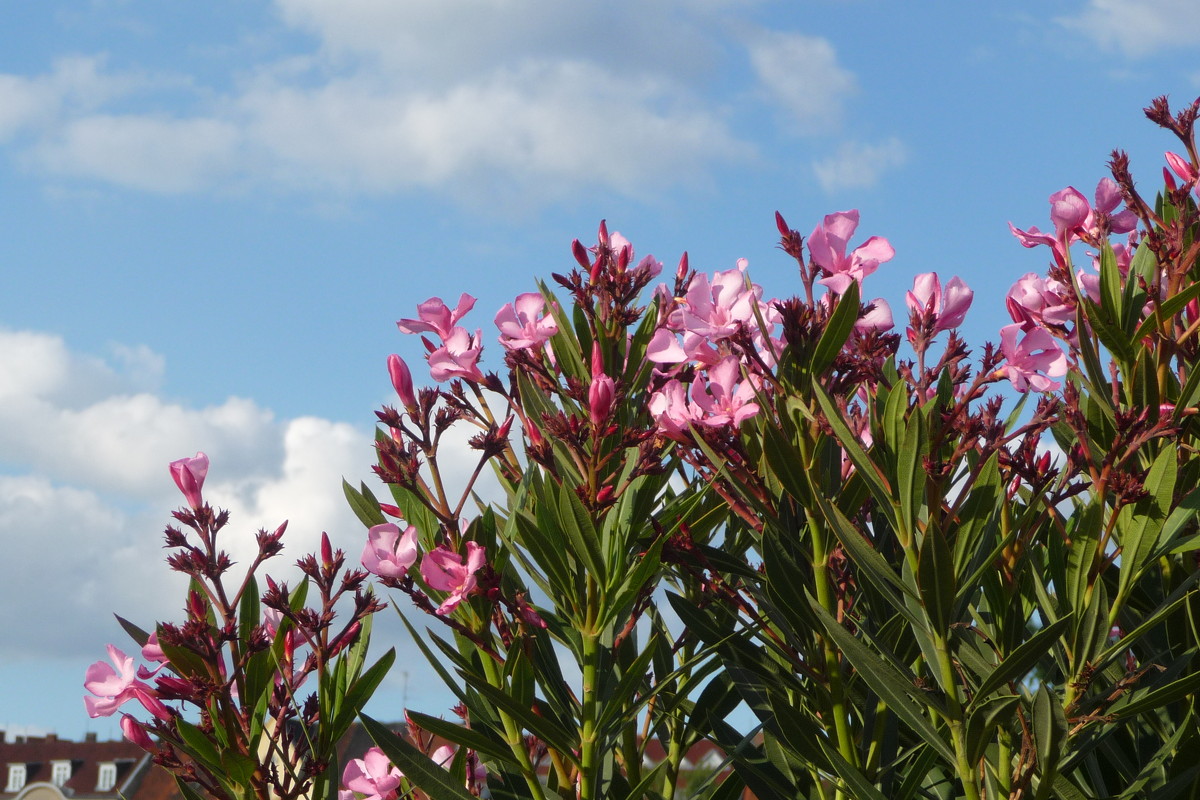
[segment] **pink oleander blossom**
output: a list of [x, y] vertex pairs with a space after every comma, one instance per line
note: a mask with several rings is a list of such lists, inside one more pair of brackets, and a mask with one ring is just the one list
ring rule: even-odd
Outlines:
[[158, 663], [154, 669], [150, 669], [143, 665], [137, 668], [137, 677], [142, 680], [148, 680], [153, 677], [164, 667], [168, 664], [169, 660], [162, 649], [158, 640], [157, 631], [153, 631], [149, 635], [147, 642], [141, 649], [141, 655], [144, 660]]
[[1075, 319], [1075, 299], [1073, 290], [1059, 281], [1045, 278], [1034, 273], [1027, 273], [1010, 288], [1006, 298], [1006, 306], [1014, 322], [1020, 323], [1026, 331], [1047, 325], [1065, 327]]
[[504, 305], [496, 315], [494, 321], [501, 334], [498, 341], [508, 350], [519, 350], [538, 347], [551, 338], [558, 330], [557, 325], [552, 316], [545, 314], [546, 300], [540, 293], [523, 293], [516, 298], [514, 302]]
[[756, 395], [751, 381], [740, 381], [740, 361], [731, 355], [707, 371], [707, 385], [701, 389], [699, 380], [693, 384], [692, 394], [695, 404], [704, 414], [701, 423], [711, 427], [730, 425], [736, 429], [747, 419], [757, 414], [761, 408], [754, 401]]
[[[1136, 215], [1129, 209], [1113, 213], [1123, 200], [1119, 186], [1113, 179], [1105, 177], [1099, 181], [1094, 197], [1094, 203], [1082, 224], [1083, 229], [1095, 240], [1110, 234], [1124, 234], [1134, 230], [1138, 221]], [[1101, 214], [1107, 217], [1108, 224], [1102, 228], [1098, 219]]]
[[454, 310], [449, 309], [441, 298], [434, 297], [418, 305], [418, 319], [405, 318], [398, 321], [397, 326], [403, 333], [412, 334], [430, 332], [435, 333], [444, 340], [449, 337], [459, 322], [474, 306], [477, 299], [464, 292], [460, 297], [458, 304]]
[[484, 381], [484, 377], [477, 364], [483, 348], [479, 343], [479, 331], [473, 337], [466, 329], [459, 327], [453, 329], [444, 340], [443, 346], [432, 350], [428, 356], [431, 377], [435, 381], [440, 382], [460, 378], [472, 383], [480, 383]]
[[672, 379], [659, 390], [653, 393], [648, 402], [648, 409], [656, 424], [659, 431], [664, 435], [678, 441], [686, 441], [690, 432], [690, 425], [699, 423], [703, 416], [701, 409], [694, 403], [688, 399], [686, 387], [680, 381]]
[[385, 754], [377, 747], [373, 747], [365, 752], [363, 759], [350, 759], [343, 772], [342, 783], [345, 791], [352, 792], [363, 796], [363, 800], [396, 800], [403, 775], [397, 767], [393, 766]]
[[868, 310], [855, 322], [854, 330], [861, 335], [874, 331], [882, 333], [889, 331], [894, 327], [894, 320], [890, 306], [883, 298], [875, 298], [870, 302]]
[[361, 557], [361, 564], [369, 573], [385, 578], [402, 579], [418, 557], [417, 534], [415, 526], [409, 524], [402, 533], [397, 525], [389, 523], [372, 526], [368, 532], [368, 540]]
[[808, 243], [812, 261], [827, 274], [819, 282], [838, 294], [844, 293], [852, 281], [860, 282], [875, 271], [879, 265], [893, 258], [896, 253], [886, 238], [874, 236], [846, 255], [848, 244], [859, 223], [859, 213], [856, 209], [827, 215], [810, 236]]
[[128, 700], [137, 700], [148, 711], [159, 719], [170, 720], [171, 713], [158, 697], [154, 689], [137, 678], [133, 658], [125, 655], [121, 650], [110, 644], [107, 649], [112, 666], [102, 661], [93, 664], [86, 670], [84, 688], [94, 696], [84, 696], [85, 707], [90, 717], [111, 716]]
[[202, 452], [198, 452], [194, 457], [181, 459], [171, 462], [169, 468], [174, 481], [191, 508], [198, 509], [203, 505], [202, 489], [209, 467], [209, 458]]
[[671, 321], [677, 330], [687, 330], [712, 342], [735, 335], [742, 326], [755, 325], [755, 310], [759, 305], [761, 288], [755, 285], [747, 285], [744, 269], [745, 260], [741, 259], [738, 268], [714, 274], [711, 279], [705, 274], [696, 274], [689, 285], [683, 302], [673, 315]]
[[476, 572], [485, 564], [485, 548], [469, 540], [466, 544], [467, 555], [465, 559], [442, 545], [427, 554], [421, 562], [420, 570], [422, 578], [432, 589], [450, 593], [435, 612], [439, 615], [445, 616], [450, 613], [477, 588]]
[[1048, 331], [1040, 328], [1023, 332], [1020, 322], [1001, 328], [1001, 349], [1007, 363], [996, 371], [996, 377], [1007, 377], [1015, 390], [1022, 392], [1031, 390], [1039, 392], [1055, 391], [1060, 388], [1060, 384], [1050, 379], [1066, 375], [1068, 367], [1067, 359], [1054, 338]]
[[911, 313], [918, 316], [931, 315], [936, 321], [934, 331], [941, 331], [959, 327], [963, 322], [973, 300], [973, 293], [960, 278], [954, 277], [947, 284], [944, 290], [936, 273], [931, 272], [918, 275], [914, 281], [913, 289], [906, 293], [906, 303]]

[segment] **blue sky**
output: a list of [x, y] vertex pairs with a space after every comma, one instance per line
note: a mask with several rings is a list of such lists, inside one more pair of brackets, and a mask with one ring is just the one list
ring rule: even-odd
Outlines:
[[[1044, 269], [1045, 255], [1019, 247], [1005, 224], [1047, 226], [1048, 194], [1071, 184], [1090, 197], [1113, 147], [1126, 148], [1143, 187], [1152, 193], [1172, 139], [1142, 118], [1141, 108], [1161, 93], [1181, 104], [1200, 94], [1200, 7], [1190, 0], [1083, 0], [981, 4], [959, 2], [646, 0], [231, 0], [165, 4], [138, 0], [0, 1], [0, 538], [0, 599], [7, 623], [0, 653], [0, 725], [14, 731], [117, 734], [115, 724], [86, 720], [80, 700], [83, 670], [120, 636], [112, 610], [144, 623], [175, 616], [182, 599], [161, 565], [160, 530], [178, 499], [165, 464], [204, 449], [214, 460], [207, 495], [234, 512], [234, 528], [248, 532], [289, 518], [293, 558], [326, 530], [349, 552], [361, 548], [361, 529], [344, 508], [338, 483], [368, 476], [372, 410], [390, 397], [384, 358], [394, 351], [419, 364], [419, 344], [398, 334], [393, 323], [430, 295], [480, 297], [471, 324], [488, 329], [495, 310], [551, 272], [571, 268], [570, 240], [591, 241], [600, 218], [671, 267], [685, 249], [699, 270], [728, 269], [741, 256], [770, 296], [797, 291], [793, 268], [775, 248], [774, 211], [805, 234], [830, 211], [861, 209], [860, 237], [887, 236], [898, 255], [871, 277], [867, 291], [899, 307], [915, 273], [959, 274], [977, 293], [965, 331], [978, 344], [1007, 322], [1002, 294], [1021, 274]], [[439, 714], [448, 702], [414, 661], [406, 690], [417, 708]], [[373, 710], [397, 717], [404, 688], [397, 677]], [[378, 638], [412, 652], [391, 625]]]

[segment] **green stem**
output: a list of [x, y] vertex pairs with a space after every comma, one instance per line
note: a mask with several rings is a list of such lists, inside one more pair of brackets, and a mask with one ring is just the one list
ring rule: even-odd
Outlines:
[[[530, 759], [521, 728], [513, 718], [503, 711], [496, 709], [504, 729], [505, 739], [535, 800], [546, 800], [541, 782]], [[485, 655], [481, 659], [488, 682], [494, 687], [502, 691], [506, 690], [501, 665]]]
[[600, 649], [597, 633], [593, 630], [583, 631], [582, 645], [581, 741], [580, 754], [579, 800], [592, 800], [599, 796], [597, 782], [599, 771], [597, 762], [598, 750], [598, 733], [597, 728], [598, 694], [597, 690]]
[[[832, 705], [832, 712], [839, 752], [855, 770], [860, 766], [858, 751], [855, 745], [848, 718], [848, 710], [842, 678], [840, 653], [828, 636], [820, 636], [823, 651], [825, 676], [828, 682]], [[825, 532], [812, 516], [809, 517], [809, 527], [813, 544], [813, 563], [817, 600], [824, 610], [836, 619], [837, 613], [837, 603], [830, 583], [828, 571], [828, 549]]]
[[977, 772], [970, 762], [967, 750], [962, 705], [957, 678], [946, 639], [940, 631], [933, 631], [932, 633], [947, 701], [947, 719], [950, 728], [952, 743], [956, 758], [956, 767], [966, 800], [980, 800], [980, 795]]

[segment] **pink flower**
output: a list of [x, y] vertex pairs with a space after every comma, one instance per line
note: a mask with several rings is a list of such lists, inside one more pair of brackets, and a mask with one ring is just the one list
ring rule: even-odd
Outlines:
[[697, 406], [689, 400], [685, 386], [679, 381], [674, 379], [652, 394], [648, 402], [648, 410], [654, 418], [659, 431], [670, 438], [677, 440], [686, 440], [690, 432], [690, 425], [700, 421], [704, 413]]
[[1034, 273], [1028, 273], [1011, 286], [1006, 299], [1006, 305], [1012, 319], [1027, 330], [1046, 325], [1064, 327], [1075, 319], [1075, 303], [1073, 290], [1056, 280], [1044, 278]]
[[181, 459], [171, 462], [169, 468], [173, 478], [191, 508], [196, 509], [200, 508], [203, 504], [201, 492], [209, 466], [209, 459], [204, 453], [198, 452], [194, 457]]
[[478, 343], [479, 333], [472, 337], [465, 328], [456, 327], [445, 337], [443, 346], [430, 352], [428, 359], [432, 379], [439, 382], [460, 378], [473, 383], [481, 383], [485, 379], [477, 364], [482, 348]]
[[386, 755], [377, 747], [372, 747], [365, 753], [363, 759], [351, 759], [343, 771], [342, 783], [345, 789], [363, 796], [365, 800], [396, 800], [403, 774], [398, 768], [392, 765]]
[[361, 557], [362, 566], [370, 573], [386, 578], [401, 579], [416, 560], [418, 553], [416, 538], [417, 532], [415, 526], [409, 524], [402, 534], [398, 526], [390, 522], [370, 527], [368, 534], [368, 540]]
[[466, 545], [467, 555], [466, 559], [442, 545], [427, 554], [421, 563], [420, 570], [423, 579], [433, 589], [450, 593], [435, 612], [439, 615], [445, 616], [450, 613], [468, 596], [477, 588], [476, 572], [485, 564], [485, 549], [474, 542], [467, 541]]
[[84, 697], [85, 707], [90, 717], [110, 716], [126, 702], [135, 699], [156, 717], [168, 721], [172, 715], [159, 699], [154, 689], [137, 678], [133, 658], [126, 655], [110, 643], [107, 648], [112, 665], [97, 661], [86, 670], [84, 686], [94, 697]]
[[389, 373], [394, 389], [405, 408], [411, 413], [415, 411], [417, 405], [413, 382], [409, 368], [402, 358], [395, 354], [388, 355], [387, 364]]
[[418, 319], [402, 319], [397, 322], [398, 327], [403, 333], [413, 334], [425, 332], [437, 333], [442, 339], [448, 338], [460, 319], [473, 308], [477, 299], [463, 292], [456, 307], [452, 312], [440, 298], [434, 297], [418, 305]]
[[645, 358], [654, 363], [662, 363], [671, 364], [680, 363], [686, 360], [688, 356], [680, 345], [676, 334], [668, 328], [659, 328], [655, 332], [647, 346]]
[[[450, 769], [458, 749], [452, 745], [442, 745], [435, 749], [430, 757], [434, 762], [445, 769]], [[474, 760], [473, 773], [474, 780], [468, 779], [466, 783], [467, 788], [471, 789], [472, 783], [481, 787], [486, 779], [487, 773], [486, 767], [476, 758], [470, 758], [471, 754], [468, 750], [469, 762]]]
[[893, 316], [889, 304], [883, 298], [876, 298], [870, 302], [870, 309], [855, 322], [854, 330], [861, 335], [872, 331], [885, 332], [891, 330], [894, 326]]
[[1060, 242], [1069, 243], [1074, 237], [1076, 230], [1083, 226], [1084, 222], [1091, 213], [1091, 209], [1087, 201], [1082, 194], [1072, 187], [1068, 186], [1050, 196], [1049, 201], [1051, 206], [1050, 217], [1055, 227], [1056, 235]]
[[1023, 392], [1031, 390], [1042, 392], [1058, 390], [1060, 383], [1049, 379], [1065, 375], [1068, 367], [1067, 357], [1059, 348], [1055, 339], [1048, 331], [1040, 328], [1023, 333], [1021, 324], [1017, 323], [1001, 328], [1001, 350], [1008, 362], [996, 371], [996, 377], [1007, 377], [1015, 390]]
[[539, 293], [523, 293], [516, 298], [514, 302], [503, 306], [495, 317], [495, 323], [501, 334], [499, 340], [502, 346], [509, 350], [518, 350], [537, 347], [552, 337], [557, 331], [557, 325], [553, 317], [543, 314], [546, 304], [545, 298]]
[[698, 384], [693, 384], [692, 394], [696, 405], [705, 413], [702, 423], [711, 427], [730, 425], [737, 429], [742, 422], [758, 413], [761, 408], [753, 401], [755, 397], [754, 386], [748, 381], [737, 382], [740, 375], [740, 361], [731, 355], [717, 365], [709, 369], [707, 374], [708, 380], [706, 390], [697, 391]]
[[906, 302], [912, 314], [921, 316], [928, 314], [936, 319], [935, 331], [949, 330], [961, 325], [972, 302], [973, 293], [959, 277], [952, 278], [947, 285], [944, 293], [937, 274], [932, 272], [918, 275], [914, 281], [913, 290], [906, 293]]
[[682, 306], [672, 317], [672, 322], [677, 328], [689, 331], [711, 341], [715, 341], [732, 336], [744, 325], [753, 325], [755, 320], [754, 314], [762, 290], [756, 286], [748, 286], [743, 265], [739, 268], [715, 273], [710, 283], [706, 274], [696, 274], [690, 283]]
[[[1098, 184], [1095, 194], [1094, 207], [1089, 212], [1083, 224], [1084, 229], [1088, 231], [1094, 240], [1111, 233], [1116, 234], [1128, 233], [1137, 227], [1137, 217], [1131, 210], [1127, 209], [1115, 214], [1112, 213], [1123, 200], [1120, 189], [1116, 182], [1110, 178], [1102, 178]], [[1101, 227], [1098, 221], [1096, 212], [1107, 216], [1108, 222], [1107, 226]]]
[[826, 277], [818, 281], [838, 294], [843, 293], [853, 280], [859, 282], [878, 268], [879, 264], [894, 258], [895, 250], [885, 238], [873, 236], [847, 256], [846, 248], [859, 223], [859, 211], [852, 210], [827, 215], [822, 223], [815, 228], [809, 239], [809, 248], [812, 261], [826, 272]]
[[170, 662], [159, 644], [157, 632], [150, 632], [147, 642], [141, 649], [142, 658], [148, 661], [158, 662], [158, 666], [151, 670], [144, 666], [138, 666], [137, 677], [142, 680], [147, 680], [151, 678]]
[[153, 742], [146, 732], [144, 726], [131, 716], [125, 713], [120, 720], [120, 726], [126, 739], [145, 750], [150, 751], [154, 751], [155, 747]]

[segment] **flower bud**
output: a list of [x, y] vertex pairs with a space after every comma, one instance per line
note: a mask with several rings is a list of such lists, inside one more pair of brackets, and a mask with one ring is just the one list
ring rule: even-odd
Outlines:
[[405, 362], [397, 354], [390, 354], [387, 359], [388, 369], [394, 389], [405, 408], [410, 413], [414, 413], [417, 407], [417, 403], [410, 371]]
[[209, 458], [202, 452], [198, 452], [194, 457], [181, 459], [171, 462], [169, 468], [173, 478], [191, 508], [198, 509], [203, 505], [201, 490], [209, 467]]

